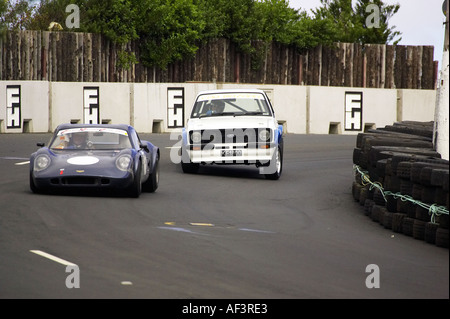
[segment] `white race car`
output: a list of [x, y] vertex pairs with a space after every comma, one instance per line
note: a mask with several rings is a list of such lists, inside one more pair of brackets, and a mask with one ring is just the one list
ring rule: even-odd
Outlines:
[[260, 168], [260, 172], [267, 178], [276, 180], [281, 176], [283, 159], [283, 128], [276, 120], [272, 106], [265, 92], [257, 89], [233, 89], [231, 90], [216, 90], [200, 92], [197, 96], [187, 125], [183, 128], [182, 153], [181, 165], [184, 173], [196, 173], [200, 165], [213, 164], [235, 164], [255, 165]]

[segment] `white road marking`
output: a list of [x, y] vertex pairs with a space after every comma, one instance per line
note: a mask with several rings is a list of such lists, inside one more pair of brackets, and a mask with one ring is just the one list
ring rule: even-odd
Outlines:
[[170, 147], [164, 147], [167, 149], [178, 149], [182, 147], [180, 146], [174, 146]]
[[62, 264], [66, 266], [75, 266], [77, 265], [73, 263], [60, 258], [47, 253], [39, 250], [30, 250], [30, 252], [34, 253], [41, 256], [49, 259], [58, 263]]
[[134, 284], [130, 281], [123, 281], [122, 280], [121, 285], [132, 285]]
[[190, 225], [195, 226], [214, 226], [214, 224], [208, 223], [190, 223]]
[[16, 165], [25, 165], [30, 163], [30, 161], [24, 161], [26, 162], [20, 162], [14, 164]]
[[18, 157], [0, 157], [0, 159], [9, 160], [26, 160], [30, 158]]
[[251, 232], [267, 233], [273, 233], [275, 232], [263, 230], [252, 229], [246, 228], [240, 228], [237, 230]]

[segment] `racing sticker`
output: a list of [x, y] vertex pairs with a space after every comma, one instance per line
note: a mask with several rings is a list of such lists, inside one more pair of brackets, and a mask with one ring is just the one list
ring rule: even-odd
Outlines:
[[184, 126], [184, 88], [168, 88], [167, 95], [167, 108], [168, 128], [180, 128]]
[[7, 127], [8, 129], [17, 128], [21, 128], [21, 85], [8, 85], [6, 88], [6, 111]]
[[363, 92], [345, 92], [345, 131], [361, 131], [362, 127], [362, 116], [363, 96]]
[[100, 107], [99, 102], [99, 87], [83, 87], [83, 115], [85, 124], [99, 124], [100, 121], [99, 112]]

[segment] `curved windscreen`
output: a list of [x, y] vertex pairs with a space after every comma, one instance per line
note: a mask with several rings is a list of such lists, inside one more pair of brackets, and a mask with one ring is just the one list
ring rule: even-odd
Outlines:
[[56, 136], [49, 147], [52, 149], [75, 150], [90, 150], [94, 149], [101, 150], [118, 150], [127, 148], [131, 148], [131, 143], [127, 131], [119, 129], [107, 128], [72, 128], [70, 129], [62, 130], [58, 131]]
[[219, 93], [217, 94], [203, 94], [199, 96], [194, 106], [191, 116], [193, 118], [199, 118], [213, 116], [250, 116], [254, 115], [267, 116], [271, 116], [270, 109], [263, 94], [257, 93]]

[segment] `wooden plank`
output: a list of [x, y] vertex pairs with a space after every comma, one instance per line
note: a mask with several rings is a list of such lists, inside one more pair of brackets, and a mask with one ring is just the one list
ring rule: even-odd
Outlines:
[[348, 87], [352, 87], [353, 85], [352, 80], [353, 72], [352, 67], [353, 69], [353, 44], [351, 43], [343, 43], [343, 81], [342, 85]]
[[434, 80], [433, 76], [434, 70], [433, 59], [434, 61], [434, 47], [432, 46], [424, 46], [423, 48], [422, 61], [422, 75], [421, 88], [424, 89], [434, 89]]
[[[362, 87], [366, 83], [366, 87], [430, 89], [434, 88], [436, 77], [432, 46], [367, 45], [364, 49], [360, 44], [348, 43], [337, 44], [335, 48], [316, 47], [299, 54], [294, 48], [277, 43], [251, 42], [257, 53], [253, 55], [238, 53], [230, 40], [221, 38], [210, 40], [206, 45], [200, 45], [195, 56], [173, 63], [165, 70], [155, 67], [147, 67], [140, 63], [133, 65], [127, 70], [118, 70], [116, 64], [119, 47], [110, 42], [107, 38], [98, 34], [39, 31], [8, 31], [0, 41], [0, 80], [33, 80], [99, 82], [146, 82], [150, 81], [165, 82], [207, 81], [253, 83]], [[139, 41], [132, 41], [123, 48], [128, 52], [133, 52], [140, 61]]]
[[403, 82], [402, 80], [403, 87], [408, 89], [413, 87], [412, 83], [415, 76], [414, 72], [413, 59], [413, 49], [415, 49], [411, 46], [407, 46], [406, 51], [406, 66], [402, 71]]
[[413, 84], [413, 88], [416, 89], [420, 89], [421, 87], [421, 78], [422, 66], [422, 62], [423, 48], [420, 46], [415, 46], [414, 49], [414, 65], [415, 81]]
[[395, 88], [405, 88], [404, 84], [402, 83], [403, 79], [402, 71], [404, 66], [404, 64], [406, 61], [406, 46], [402, 45], [397, 45], [395, 49], [395, 55], [394, 70], [395, 74], [394, 76], [395, 84]]
[[386, 45], [386, 49], [385, 68], [385, 74], [384, 81], [385, 88], [386, 88], [390, 89], [395, 88], [394, 77], [394, 52], [395, 54], [394, 46], [390, 45]]

